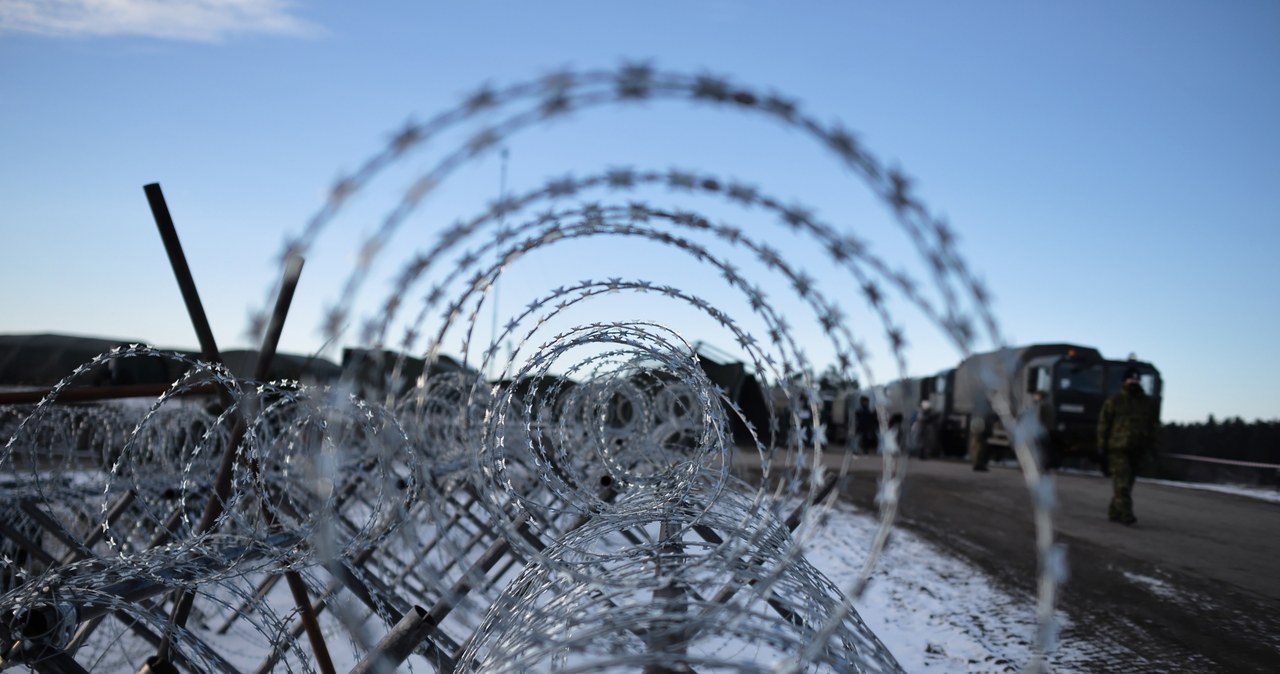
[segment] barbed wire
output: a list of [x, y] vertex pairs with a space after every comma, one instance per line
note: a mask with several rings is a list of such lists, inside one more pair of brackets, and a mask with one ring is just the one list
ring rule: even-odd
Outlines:
[[[710, 75], [669, 74], [635, 62], [613, 71], [561, 72], [503, 89], [484, 87], [426, 122], [408, 124], [354, 172], [340, 179], [300, 234], [285, 239], [281, 260], [308, 255], [351, 198], [412, 154], [438, 150], [359, 247], [356, 262], [320, 326], [326, 344], [339, 344], [356, 316], [359, 291], [399, 229], [457, 171], [527, 129], [580, 110], [668, 99], [761, 115], [828, 151], [874, 194], [919, 254], [937, 297], [873, 252], [862, 227], [826, 223], [808, 206], [774, 197], [744, 181], [699, 170], [618, 168], [551, 179], [445, 227], [395, 273], [387, 297], [359, 322], [357, 358], [332, 382], [256, 381], [237, 377], [223, 366], [142, 345], [117, 348], [77, 368], [38, 404], [0, 418], [6, 441], [0, 462], [13, 481], [0, 481], [7, 541], [0, 562], [0, 656], [7, 662], [74, 662], [91, 671], [136, 667], [154, 652], [191, 671], [333, 671], [336, 663], [365, 672], [400, 664], [442, 671], [789, 671], [896, 672], [901, 668], [854, 610], [893, 525], [907, 459], [883, 417], [878, 527], [857, 580], [836, 589], [803, 555], [858, 458], [828, 446], [807, 334], [821, 334], [841, 376], [877, 397], [869, 331], [851, 322], [850, 286], [880, 330], [896, 375], [906, 377], [908, 343], [889, 296], [920, 312], [964, 356], [982, 340], [1003, 345], [986, 289], [959, 255], [950, 225], [926, 211], [903, 173], [880, 164], [843, 125], [820, 123], [792, 100]], [[572, 241], [621, 257], [635, 241], [656, 247], [680, 262], [540, 289], [492, 332], [478, 325], [500, 279], [526, 261]], [[707, 357], [673, 326], [647, 316], [605, 321], [591, 315], [640, 296], [693, 312], [722, 332], [743, 353], [742, 373], [777, 388], [778, 404], [757, 415], [709, 374]], [[1066, 567], [1052, 536], [1052, 484], [1040, 475], [1032, 428], [1019, 422], [994, 371], [991, 405], [1010, 433], [1034, 499], [1041, 576], [1036, 654], [1027, 669], [1038, 672], [1056, 637], [1051, 608]], [[58, 398], [100, 368], [130, 358], [159, 358], [184, 373], [150, 405], [66, 406]], [[721, 218], [637, 197], [648, 188], [712, 199], [740, 214]], [[232, 457], [231, 488], [211, 526], [202, 526], [220, 459]], [[721, 288], [690, 288], [670, 269], [708, 269]], [[798, 235], [811, 248], [801, 259], [771, 242], [776, 234]], [[811, 273], [809, 262], [820, 257], [850, 275], [838, 283]], [[459, 147], [434, 148], [453, 132], [465, 139]], [[262, 334], [266, 313], [256, 311], [249, 333]], [[458, 339], [462, 361], [446, 359], [450, 339]], [[757, 212], [769, 215], [775, 229], [756, 228]], [[816, 333], [798, 333], [796, 321], [818, 326]], [[725, 289], [744, 309], [724, 307]], [[322, 656], [323, 641], [344, 646]]]

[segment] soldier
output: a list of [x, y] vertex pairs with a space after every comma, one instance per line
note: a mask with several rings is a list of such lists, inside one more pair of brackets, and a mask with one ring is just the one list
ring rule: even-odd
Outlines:
[[860, 396], [859, 407], [855, 412], [854, 419], [855, 434], [857, 438], [857, 448], [861, 454], [872, 454], [877, 450], [879, 443], [879, 424], [876, 412], [870, 408], [870, 399], [866, 396]]
[[912, 454], [924, 460], [936, 454], [936, 448], [939, 420], [938, 412], [932, 409], [930, 400], [922, 400], [911, 424], [910, 435], [910, 449]]
[[1106, 457], [1113, 483], [1114, 495], [1109, 508], [1109, 521], [1130, 525], [1137, 521], [1133, 511], [1132, 490], [1140, 463], [1146, 453], [1154, 449], [1159, 421], [1157, 408], [1141, 386], [1137, 369], [1131, 367], [1125, 371], [1122, 390], [1109, 398], [1104, 404], [1098, 423], [1097, 436], [1099, 449]]
[[972, 469], [979, 472], [987, 472], [990, 459], [990, 446], [985, 435], [986, 421], [983, 416], [976, 416], [970, 420], [969, 439], [969, 452], [974, 461]]

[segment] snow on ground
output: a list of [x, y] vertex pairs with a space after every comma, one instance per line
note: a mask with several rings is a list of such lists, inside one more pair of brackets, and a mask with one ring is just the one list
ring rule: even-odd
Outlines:
[[1121, 570], [1122, 574], [1127, 581], [1149, 593], [1162, 602], [1179, 605], [1187, 610], [1197, 610], [1209, 607], [1213, 607], [1216, 603], [1215, 598], [1180, 584], [1176, 585], [1172, 577], [1165, 571], [1157, 567], [1153, 569], [1148, 573], [1138, 573], [1127, 570]]
[[[910, 532], [895, 527], [886, 551], [878, 560], [869, 587], [855, 606], [863, 619], [892, 652], [907, 672], [1021, 672], [1030, 659], [1035, 632], [1034, 598], [1015, 598], [996, 587], [991, 580], [975, 567], [949, 555]], [[878, 522], [876, 518], [845, 503], [834, 507], [822, 532], [805, 546], [806, 557], [840, 588], [847, 589], [856, 579]], [[1070, 644], [1063, 644], [1051, 659], [1077, 660]], [[1064, 628], [1069, 619], [1059, 610], [1057, 623]]]
[[[1140, 477], [1136, 480], [1141, 484], [1153, 484], [1181, 488], [1230, 494], [1272, 502], [1280, 503], [1280, 488], [1256, 486], [1180, 481]], [[1060, 468], [1059, 473], [1095, 476], [1099, 475], [1098, 470], [1089, 470], [1070, 468]], [[1017, 468], [1017, 464], [1013, 462], [1006, 462], [1006, 467]]]
[[[855, 607], [864, 622], [890, 650], [906, 672], [972, 673], [1021, 672], [1030, 659], [1035, 632], [1034, 597], [1015, 597], [1001, 590], [980, 570], [903, 529], [894, 528], [887, 550], [878, 558], [870, 585]], [[865, 560], [878, 523], [876, 516], [846, 503], [837, 503], [828, 511], [825, 523], [804, 546], [805, 557], [843, 591], [853, 584]], [[357, 662], [354, 645], [336, 637], [329, 643], [334, 658], [348, 668]], [[246, 663], [257, 662], [262, 654], [240, 654], [233, 633], [216, 648], [230, 657], [244, 655]], [[1049, 658], [1049, 663], [1086, 660], [1069, 642]], [[1153, 592], [1169, 591], [1160, 579], [1134, 576], [1129, 580], [1146, 586]], [[277, 612], [288, 612], [287, 597], [278, 596]], [[1058, 665], [1051, 669], [1056, 674], [1074, 674], [1074, 670]], [[1070, 621], [1060, 610], [1056, 618], [1063, 629]]]
[[1271, 502], [1280, 503], [1280, 489], [1269, 489], [1262, 487], [1257, 487], [1237, 485], [1174, 481], [1144, 478], [1139, 478], [1138, 483], [1154, 484], [1237, 495]]
[[1161, 579], [1124, 570], [1123, 574], [1126, 580], [1143, 587], [1152, 593], [1164, 599], [1172, 601], [1179, 599], [1179, 590], [1177, 590]]
[[[900, 527], [894, 527], [887, 549], [877, 562], [869, 586], [855, 606], [863, 621], [887, 646], [907, 672], [1020, 672], [1030, 660], [1036, 627], [1033, 596], [1013, 596], [1000, 588], [982, 571]], [[826, 521], [804, 545], [804, 556], [842, 590], [852, 586], [865, 560], [878, 523], [876, 516], [847, 503], [837, 503], [826, 512]], [[1126, 579], [1165, 600], [1208, 603], [1209, 598], [1185, 594], [1155, 573], [1150, 575], [1125, 572]], [[1280, 501], [1277, 491], [1259, 488], [1144, 480], [1149, 483], [1226, 492], [1271, 501]], [[1055, 674], [1070, 674], [1077, 671], [1064, 663], [1089, 661], [1082, 644], [1063, 642], [1048, 660]], [[214, 638], [215, 650], [253, 665], [263, 653], [242, 653], [235, 631], [220, 640]], [[341, 638], [331, 644], [336, 658], [348, 666], [356, 663], [355, 648]], [[1071, 618], [1059, 610], [1056, 623], [1065, 630]], [[274, 608], [286, 613], [291, 607], [287, 601]], [[132, 654], [120, 661], [132, 661]]]
[[[970, 673], [1021, 672], [1030, 660], [1036, 626], [1033, 597], [1015, 597], [998, 588], [983, 572], [906, 530], [895, 527], [885, 553], [877, 560], [870, 584], [855, 607], [864, 622], [890, 650], [906, 672]], [[865, 560], [878, 523], [876, 516], [846, 503], [837, 503], [828, 511], [825, 523], [804, 546], [805, 557], [843, 591], [853, 584]], [[329, 643], [333, 656], [347, 668], [357, 662], [354, 645], [336, 637]], [[232, 657], [243, 654], [246, 663], [260, 660], [262, 653], [240, 653], [234, 632], [216, 644], [216, 649]], [[1088, 659], [1070, 643], [1065, 643], [1048, 661], [1078, 662]], [[1166, 589], [1158, 578], [1136, 577], [1129, 579], [1159, 593]], [[1072, 674], [1075, 670], [1059, 665], [1050, 670], [1058, 674]], [[290, 607], [282, 594], [276, 611], [287, 612]], [[1070, 621], [1060, 610], [1056, 618], [1063, 629]]]

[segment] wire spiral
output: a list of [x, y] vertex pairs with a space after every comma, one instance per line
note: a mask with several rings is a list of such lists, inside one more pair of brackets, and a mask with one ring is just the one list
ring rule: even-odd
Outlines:
[[[907, 372], [907, 340], [893, 308], [899, 301], [932, 322], [961, 354], [1001, 338], [984, 288], [957, 253], [953, 231], [913, 197], [907, 177], [882, 165], [842, 126], [821, 124], [792, 100], [707, 75], [664, 74], [645, 64], [626, 64], [616, 71], [562, 72], [502, 89], [482, 87], [458, 106], [400, 130], [386, 147], [333, 186], [322, 209], [281, 250], [282, 261], [309, 254], [353, 198], [396, 164], [426, 165], [360, 246], [355, 265], [320, 326], [327, 344], [351, 337], [364, 355], [327, 384], [240, 379], [223, 366], [141, 345], [106, 352], [69, 375], [38, 406], [1, 417], [7, 439], [0, 462], [15, 480], [0, 482], [8, 538], [0, 568], [0, 629], [6, 661], [35, 662], [67, 657], [98, 672], [137, 667], [155, 651], [191, 671], [324, 671], [326, 658], [349, 667], [409, 665], [438, 671], [697, 672], [815, 671], [894, 672], [901, 668], [853, 608], [893, 522], [905, 461], [887, 427], [879, 530], [858, 583], [837, 589], [804, 559], [804, 550], [856, 459], [827, 445], [821, 412], [810, 342], [818, 336], [842, 379], [875, 385], [867, 328], [853, 320], [848, 288], [856, 289], [899, 377]], [[662, 100], [683, 101], [758, 115], [797, 132], [836, 158], [880, 200], [921, 259], [932, 289], [879, 257], [857, 228], [826, 223], [805, 205], [781, 200], [743, 181], [699, 170], [617, 168], [551, 179], [446, 227], [392, 270], [386, 298], [361, 315], [362, 286], [391, 251], [390, 241], [451, 176], [532, 127], [596, 108]], [[660, 250], [666, 266], [533, 288], [525, 305], [490, 332], [480, 325], [503, 277], [570, 244], [622, 260], [634, 249]], [[158, 358], [180, 373], [168, 391], [147, 405], [63, 406], [58, 395], [116, 360]], [[743, 354], [742, 372], [778, 392], [762, 415], [713, 377], [701, 348], [660, 319], [663, 312], [691, 311]], [[1053, 553], [1047, 496], [1036, 502], [1043, 560], [1041, 653], [1053, 646], [1052, 594], [1064, 571]], [[387, 640], [418, 614], [426, 626], [397, 661]], [[669, 308], [619, 320], [600, 317], [635, 300]], [[210, 495], [221, 461], [228, 461], [230, 491], [221, 500]], [[1026, 440], [1017, 443], [1032, 485], [1040, 479]], [[330, 654], [306, 630], [307, 612], [315, 614]], [[650, 196], [711, 203], [705, 210], [651, 201]], [[811, 270], [815, 258], [841, 271], [840, 281]], [[1008, 428], [1017, 428], [1007, 401], [992, 400]], [[260, 337], [268, 314], [260, 311], [249, 330]], [[449, 359], [447, 344], [460, 344], [461, 363]], [[803, 241], [804, 253], [776, 241]]]

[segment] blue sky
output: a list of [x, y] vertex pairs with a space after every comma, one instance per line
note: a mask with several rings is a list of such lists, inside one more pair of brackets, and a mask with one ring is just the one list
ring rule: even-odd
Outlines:
[[[879, 159], [913, 177], [916, 195], [960, 234], [960, 250], [995, 295], [994, 309], [1009, 343], [1063, 341], [1095, 346], [1114, 359], [1133, 353], [1159, 366], [1166, 379], [1165, 419], [1185, 421], [1216, 417], [1280, 418], [1280, 361], [1271, 353], [1280, 324], [1280, 161], [1280, 5], [1270, 2], [881, 3], [687, 2], [204, 2], [0, 0], [0, 313], [0, 332], [64, 332], [142, 339], [162, 346], [193, 348], [196, 343], [144, 199], [143, 184], [162, 183], [221, 347], [243, 347], [247, 312], [263, 303], [283, 241], [320, 209], [331, 184], [381, 149], [398, 128], [454, 105], [485, 81], [496, 86], [537, 78], [564, 67], [587, 70], [646, 60], [662, 71], [724, 74], [743, 84], [792, 96], [819, 120], [843, 123]], [[684, 167], [747, 180], [785, 200], [810, 205], [830, 223], [852, 223], [882, 256], [913, 269], [912, 252], [852, 177], [798, 134], [755, 119], [680, 103], [652, 102], [631, 108], [588, 111], [509, 140], [508, 187], [517, 192], [569, 171], [585, 175], [611, 166]], [[310, 254], [282, 348], [315, 351], [322, 312], [352, 268], [352, 250], [428, 160], [412, 159], [365, 192]], [[393, 253], [426, 248], [443, 224], [477, 211], [498, 192], [499, 161], [492, 153], [465, 166], [400, 235], [362, 297], [376, 298], [398, 266]], [[522, 291], [555, 286], [554, 276], [606, 278], [615, 267], [661, 255], [640, 245], [621, 251], [599, 244], [536, 260], [504, 277], [499, 310], [514, 311]], [[934, 372], [958, 360], [934, 329], [905, 307], [911, 375]], [[833, 298], [845, 291], [811, 251], [781, 243], [789, 254], [808, 262]], [[646, 277], [696, 286], [700, 271], [656, 261]], [[687, 338], [731, 343], [677, 312], [668, 315]], [[611, 305], [621, 314], [649, 310], [642, 300]], [[815, 344], [810, 355], [819, 364], [830, 354]], [[851, 284], [843, 301], [860, 304]]]

